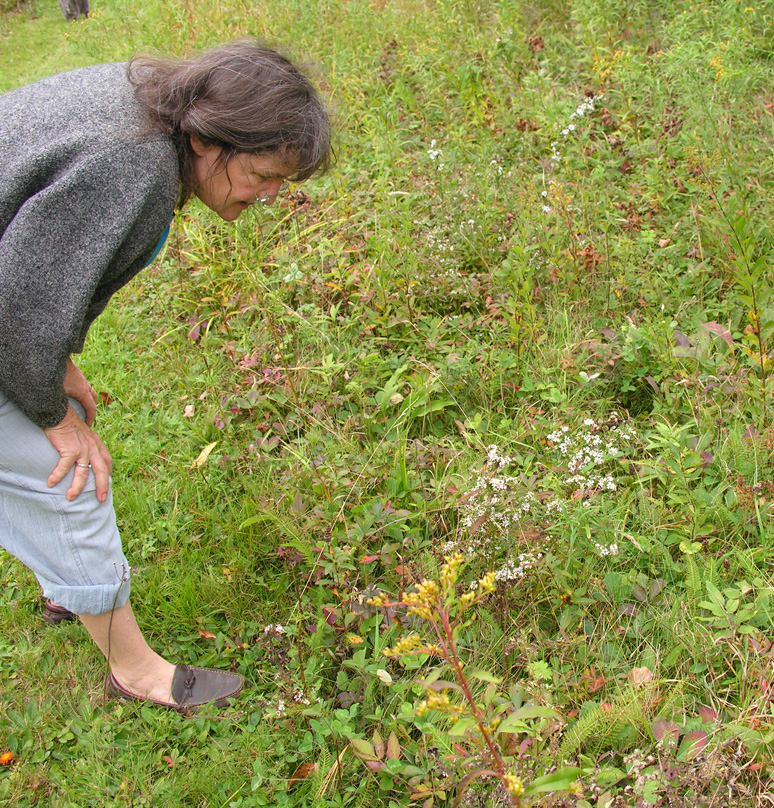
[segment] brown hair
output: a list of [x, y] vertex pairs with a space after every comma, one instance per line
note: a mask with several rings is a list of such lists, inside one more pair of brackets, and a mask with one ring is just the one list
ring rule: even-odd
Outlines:
[[147, 56], [134, 58], [129, 64], [128, 77], [152, 122], [170, 137], [177, 150], [181, 183], [181, 204], [194, 192], [190, 135], [197, 135], [204, 144], [221, 147], [221, 160], [226, 162], [238, 153], [276, 153], [296, 166], [293, 180], [300, 181], [327, 170], [331, 160], [331, 131], [329, 115], [306, 75], [282, 55], [253, 39], [240, 39], [222, 45], [185, 60]]

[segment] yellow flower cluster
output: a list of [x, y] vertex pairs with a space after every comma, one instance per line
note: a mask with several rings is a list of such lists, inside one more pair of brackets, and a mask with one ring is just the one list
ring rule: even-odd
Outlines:
[[412, 634], [400, 638], [396, 644], [391, 648], [387, 648], [383, 650], [383, 655], [387, 657], [399, 658], [399, 657], [416, 652], [420, 650], [424, 650], [421, 638], [418, 634]]
[[486, 593], [490, 594], [495, 591], [495, 572], [489, 572], [478, 581], [478, 589]]
[[436, 605], [440, 596], [440, 588], [436, 582], [425, 578], [417, 587], [415, 591], [406, 595], [403, 600], [409, 606], [408, 613], [416, 615], [425, 619], [431, 619], [432, 615], [431, 607]]
[[456, 583], [458, 575], [459, 568], [464, 561], [464, 557], [460, 552], [453, 555], [444, 557], [445, 562], [441, 569], [440, 576], [440, 582], [444, 595], [448, 594], [452, 589]]
[[460, 598], [459, 602], [461, 609], [464, 609], [478, 597], [478, 593], [474, 591], [465, 592]]
[[448, 696], [445, 692], [441, 693], [431, 692], [427, 699], [423, 701], [416, 707], [415, 712], [416, 716], [422, 716], [431, 710], [435, 710], [447, 713], [458, 717], [463, 714], [464, 710], [462, 706], [451, 703]]
[[381, 608], [390, 604], [384, 594], [380, 594], [372, 598], [366, 599], [366, 604], [377, 608]]
[[503, 778], [504, 785], [508, 793], [516, 797], [520, 797], [524, 792], [524, 787], [521, 778], [511, 773], [506, 773]]

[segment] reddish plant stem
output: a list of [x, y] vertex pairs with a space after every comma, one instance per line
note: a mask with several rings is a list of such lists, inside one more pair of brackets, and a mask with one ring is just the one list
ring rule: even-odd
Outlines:
[[436, 620], [431, 618], [431, 622], [438, 638], [447, 661], [452, 667], [456, 678], [470, 707], [477, 725], [501, 778], [504, 778], [505, 771], [501, 758], [494, 745], [487, 730], [466, 678], [463, 673], [461, 664], [457, 655], [453, 635], [453, 629], [449, 619], [449, 613], [447, 608], [439, 606], [438, 611], [445, 636], [446, 643], [439, 629]]

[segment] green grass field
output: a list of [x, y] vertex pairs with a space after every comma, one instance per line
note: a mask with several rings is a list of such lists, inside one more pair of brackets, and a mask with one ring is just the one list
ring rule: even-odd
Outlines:
[[154, 647], [171, 660], [236, 670], [249, 686], [231, 710], [190, 717], [103, 700], [104, 663], [80, 626], [45, 627], [33, 575], [0, 550], [0, 749], [1, 805], [250, 808], [257, 806], [579, 806], [583, 808], [769, 806], [774, 746], [774, 485], [772, 232], [774, 216], [774, 4], [769, 0], [499, 0], [305, 0], [93, 1], [91, 19], [68, 25], [50, 0], [0, 14], [0, 92], [80, 64], [120, 60], [150, 49], [179, 53], [252, 34], [308, 63], [336, 116], [337, 162], [331, 173], [298, 189], [273, 209], [254, 211], [229, 226], [194, 201], [179, 215], [162, 257], [117, 296], [92, 330], [80, 364], [103, 397], [96, 428], [114, 454], [114, 498], [133, 577], [133, 606]]

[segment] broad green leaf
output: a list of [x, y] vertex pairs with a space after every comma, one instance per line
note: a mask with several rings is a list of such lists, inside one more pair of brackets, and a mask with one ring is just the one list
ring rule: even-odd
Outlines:
[[533, 705], [526, 705], [507, 716], [500, 724], [497, 728], [497, 733], [517, 732], [524, 729], [523, 722], [530, 719], [541, 718], [557, 718], [561, 716], [557, 711], [550, 708]]
[[486, 671], [478, 670], [480, 671], [475, 671], [470, 674], [473, 677], [480, 680], [497, 685], [501, 683], [502, 679], [501, 677], [498, 677]]
[[371, 743], [362, 739], [354, 738], [350, 740], [350, 744], [356, 756], [362, 760], [372, 760], [374, 761], [378, 759], [375, 753], [375, 750]]
[[524, 792], [525, 796], [529, 796], [536, 793], [563, 790], [567, 789], [584, 773], [582, 769], [575, 767], [567, 767], [558, 770], [551, 774], [536, 779], [529, 783]]
[[455, 723], [448, 731], [447, 734], [453, 737], [457, 737], [465, 735], [468, 729], [476, 725], [475, 719], [471, 718], [462, 718]]

